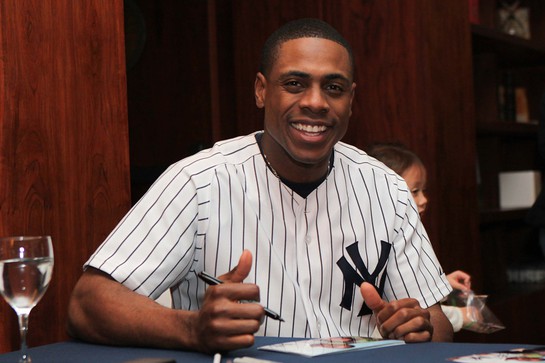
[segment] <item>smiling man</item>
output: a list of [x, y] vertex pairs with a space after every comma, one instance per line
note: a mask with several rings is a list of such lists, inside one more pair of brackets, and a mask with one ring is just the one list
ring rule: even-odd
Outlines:
[[[85, 265], [85, 271], [74, 290], [69, 309], [69, 332], [76, 337], [98, 343], [152, 346], [217, 352], [253, 345], [254, 335], [294, 337], [380, 336], [412, 342], [452, 339], [452, 328], [437, 303], [451, 290], [419, 219], [417, 209], [405, 182], [389, 169], [360, 150], [340, 141], [347, 131], [355, 89], [352, 52], [348, 43], [328, 23], [315, 19], [300, 19], [287, 24], [272, 34], [264, 45], [261, 68], [255, 79], [255, 103], [265, 111], [263, 131], [217, 143], [211, 148], [173, 164], [157, 181], [120, 223]], [[197, 277], [203, 270], [227, 282], [211, 287]], [[154, 302], [166, 289], [172, 292], [173, 309], [166, 308]], [[266, 317], [263, 305], [280, 314], [284, 321]], [[262, 302], [239, 304], [243, 299]]]

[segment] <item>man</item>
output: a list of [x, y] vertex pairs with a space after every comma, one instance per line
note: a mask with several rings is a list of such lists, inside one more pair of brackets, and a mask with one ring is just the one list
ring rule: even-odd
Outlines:
[[[346, 132], [355, 89], [352, 52], [347, 42], [330, 25], [315, 19], [302, 19], [287, 24], [271, 35], [264, 47], [261, 67], [255, 79], [256, 105], [265, 110], [263, 132], [217, 143], [214, 147], [172, 165], [128, 214], [86, 264], [86, 270], [75, 288], [69, 309], [69, 331], [73, 336], [99, 343], [140, 345], [197, 350], [207, 352], [230, 350], [253, 345], [255, 335], [307, 337], [345, 336], [371, 336], [376, 328], [382, 336], [411, 342], [452, 339], [452, 328], [436, 303], [451, 291], [418, 217], [418, 213], [404, 182], [383, 165], [356, 148], [339, 142]], [[152, 301], [167, 289], [171, 290], [174, 309], [165, 308]], [[202, 270], [218, 276], [225, 284], [210, 287], [197, 277]], [[285, 322], [265, 318], [263, 305], [279, 313]], [[243, 299], [262, 302], [240, 304]]]

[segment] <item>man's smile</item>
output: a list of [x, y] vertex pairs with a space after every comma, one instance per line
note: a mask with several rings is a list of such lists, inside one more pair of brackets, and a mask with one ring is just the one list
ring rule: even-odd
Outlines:
[[324, 125], [312, 125], [301, 123], [292, 123], [291, 126], [300, 131], [301, 131], [312, 134], [318, 134], [326, 131], [327, 127]]

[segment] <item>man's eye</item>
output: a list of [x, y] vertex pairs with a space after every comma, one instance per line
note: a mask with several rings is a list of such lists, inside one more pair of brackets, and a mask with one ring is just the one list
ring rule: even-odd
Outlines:
[[326, 89], [329, 93], [334, 94], [341, 94], [344, 92], [344, 88], [339, 85], [335, 84], [330, 84], [326, 86]]
[[418, 195], [418, 194], [420, 190], [418, 189], [413, 189], [415, 190], [411, 190], [412, 195], [414, 196]]
[[292, 81], [288, 81], [284, 83], [284, 87], [289, 91], [292, 92], [297, 91], [303, 87], [303, 86], [300, 82], [293, 80]]

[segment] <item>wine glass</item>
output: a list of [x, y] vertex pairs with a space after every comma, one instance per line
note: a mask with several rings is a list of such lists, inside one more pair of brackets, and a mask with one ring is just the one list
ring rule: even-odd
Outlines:
[[50, 236], [17, 236], [0, 238], [0, 292], [6, 301], [15, 311], [18, 317], [21, 342], [21, 354], [20, 363], [30, 363], [31, 359], [27, 352], [26, 338], [28, 329], [28, 318], [31, 310], [40, 300], [48, 287], [51, 279], [54, 261], [53, 248]]

